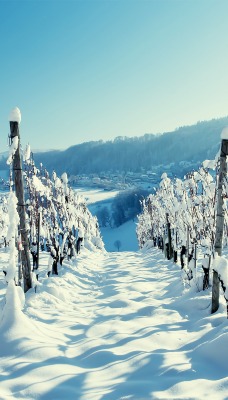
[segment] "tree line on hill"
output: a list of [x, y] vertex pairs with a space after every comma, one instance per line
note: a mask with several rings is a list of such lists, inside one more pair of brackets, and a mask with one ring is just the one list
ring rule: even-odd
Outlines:
[[190, 161], [197, 162], [212, 158], [219, 148], [221, 130], [228, 124], [228, 117], [199, 122], [194, 125], [181, 127], [174, 131], [156, 135], [152, 134], [146, 134], [140, 137], [118, 137], [111, 141], [96, 141], [79, 144], [71, 147], [64, 151], [54, 151], [42, 153], [38, 153], [34, 155], [35, 161], [44, 163], [49, 171], [56, 170], [57, 173], [62, 173], [63, 166], [68, 175], [73, 175], [97, 173], [108, 172], [128, 171], [137, 172], [142, 171], [142, 169], [149, 170], [154, 166], [162, 164], [165, 165], [182, 161]]
[[[161, 134], [146, 134], [140, 137], [129, 137], [118, 136], [112, 141], [97, 141], [87, 142], [72, 146], [64, 151], [50, 151], [34, 154], [34, 159], [37, 164], [41, 163], [45, 165], [47, 170], [51, 173], [54, 169], [59, 175], [65, 172], [69, 175], [74, 175], [99, 173], [104, 173], [108, 172], [115, 173], [119, 171], [124, 172], [139, 172], [143, 170], [149, 170], [158, 165], [166, 165], [183, 161], [197, 162], [212, 158], [219, 148], [221, 130], [228, 125], [228, 117], [224, 117], [207, 121], [199, 122], [194, 125], [181, 127], [172, 132], [168, 132]], [[4, 156], [0, 161], [0, 169], [6, 169]]]

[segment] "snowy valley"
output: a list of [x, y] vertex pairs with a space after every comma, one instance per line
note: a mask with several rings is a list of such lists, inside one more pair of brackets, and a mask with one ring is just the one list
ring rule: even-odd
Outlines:
[[[166, 260], [162, 251], [152, 247], [147, 251], [139, 251], [137, 242], [131, 239], [133, 232], [136, 240], [135, 223], [129, 222], [116, 229], [108, 228], [104, 236], [106, 250], [92, 251], [82, 247], [81, 254], [69, 261], [65, 260], [62, 267], [59, 266], [59, 275], [47, 276], [49, 253], [45, 252], [40, 253], [39, 280], [36, 286], [24, 295], [21, 287], [14, 287], [5, 305], [6, 287], [6, 279], [2, 273], [8, 264], [9, 256], [7, 249], [0, 249], [1, 265], [0, 296], [1, 306], [1, 388], [0, 399], [83, 399], [105, 400], [135, 399], [139, 400], [158, 399], [204, 399], [208, 397], [219, 400], [226, 399], [228, 393], [227, 362], [224, 352], [228, 344], [228, 337], [225, 300], [222, 298], [219, 311], [215, 315], [210, 315], [211, 299], [210, 290], [199, 291], [197, 287], [190, 288], [182, 276], [180, 266]], [[114, 193], [97, 190], [90, 191], [83, 191], [91, 208], [111, 200]], [[119, 252], [114, 252], [115, 232], [123, 245]], [[201, 267], [198, 263], [196, 274], [201, 274]], [[127, 251], [127, 245], [133, 251]]]
[[[20, 169], [14, 166], [20, 154], [20, 148], [13, 135], [8, 160], [11, 171], [10, 192], [0, 197], [0, 226], [2, 238], [0, 252], [0, 330], [1, 334], [0, 399], [37, 400], [60, 399], [96, 400], [203, 399], [207, 397], [217, 400], [225, 400], [228, 396], [228, 386], [226, 350], [228, 343], [227, 308], [228, 278], [227, 274], [228, 236], [228, 223], [226, 203], [228, 187], [226, 179], [221, 187], [216, 186], [220, 158], [205, 161], [198, 171], [187, 174], [182, 180], [178, 178], [171, 180], [164, 172], [156, 190], [144, 198], [133, 192], [130, 207], [122, 211], [125, 224], [107, 225], [100, 229], [96, 216], [101, 207], [111, 211], [116, 198], [121, 199], [119, 191], [82, 188], [76, 190], [69, 187], [67, 174], [63, 173], [59, 178], [55, 172], [50, 175], [42, 164], [37, 169], [28, 145], [23, 154], [23, 178], [25, 185], [25, 200], [23, 204], [18, 203], [14, 190], [18, 181], [13, 179]], [[217, 229], [215, 212], [221, 190], [224, 215], [223, 256], [217, 256], [214, 252]], [[212, 315], [212, 295], [215, 271], [219, 279], [219, 307]], [[134, 213], [138, 203], [142, 209], [137, 218]], [[25, 228], [21, 224], [22, 206], [25, 217]], [[228, 141], [227, 130], [223, 130], [222, 140]], [[18, 129], [17, 119], [12, 127]], [[117, 208], [126, 203], [117, 202]], [[27, 253], [28, 261], [23, 258]], [[20, 114], [17, 108], [16, 117]]]
[[0, 400], [228, 400], [228, 110], [227, 105], [228, 83], [228, 0], [0, 0], [1, 72], [0, 139]]

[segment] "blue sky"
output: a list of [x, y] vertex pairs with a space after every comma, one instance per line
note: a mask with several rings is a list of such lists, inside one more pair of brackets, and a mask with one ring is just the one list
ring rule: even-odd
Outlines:
[[192, 124], [198, 121], [228, 115], [228, 0], [110, 0], [102, 1], [52, 0], [0, 1], [0, 152], [7, 150], [7, 136], [9, 132], [8, 116], [12, 108], [17, 106], [21, 109], [22, 119], [20, 130], [23, 144], [29, 142], [33, 149], [65, 148], [78, 143], [93, 140], [108, 140], [118, 136], [131, 136], [168, 131], [180, 126]]

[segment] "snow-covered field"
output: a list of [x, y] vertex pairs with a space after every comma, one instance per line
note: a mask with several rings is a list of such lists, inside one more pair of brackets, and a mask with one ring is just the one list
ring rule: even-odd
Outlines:
[[139, 247], [138, 244], [136, 233], [136, 222], [135, 222], [131, 220], [123, 224], [117, 228], [112, 228], [108, 227], [100, 229], [103, 240], [105, 245], [105, 249], [110, 252], [114, 251], [118, 251], [114, 244], [118, 239], [121, 243], [121, 245], [119, 251], [137, 251]]
[[107, 207], [110, 212], [111, 212], [111, 208], [114, 197], [120, 192], [118, 191], [113, 191], [105, 190], [98, 188], [94, 189], [88, 188], [78, 188], [77, 187], [76, 192], [80, 193], [85, 198], [86, 202], [88, 208], [92, 214], [93, 215], [97, 215], [97, 214], [102, 207]]
[[162, 253], [155, 248], [147, 252], [91, 253], [84, 249], [76, 260], [64, 263], [59, 272], [59, 276], [46, 277], [47, 253], [41, 253], [41, 262], [37, 294], [32, 288], [26, 295], [25, 307], [21, 310], [20, 304], [24, 302], [17, 298], [21, 288], [11, 292], [14, 297], [9, 298], [5, 306], [5, 295], [6, 287], [2, 272], [3, 266], [8, 263], [8, 254], [1, 250], [0, 279], [0, 332], [1, 336], [0, 347], [1, 360], [0, 367], [0, 399], [85, 400], [112, 400], [185, 399], [212, 399], [219, 400], [228, 398], [228, 366], [227, 362], [228, 332], [225, 305], [223, 301], [217, 314], [210, 315], [210, 291], [194, 293], [183, 289], [179, 267], [164, 259]]
[[[103, 240], [107, 251], [115, 251], [117, 250], [114, 244], [116, 240], [119, 240], [121, 243], [120, 251], [134, 251], [138, 250], [138, 243], [136, 235], [136, 223], [133, 221], [129, 221], [125, 223], [117, 228], [112, 228], [108, 227], [100, 229]], [[76, 191], [81, 193], [85, 198], [89, 209], [94, 216], [100, 208], [105, 206], [110, 210], [113, 199], [119, 192], [117, 191], [105, 191], [102, 189], [79, 188], [81, 189], [76, 189]]]
[[77, 192], [78, 192], [84, 196], [88, 205], [95, 203], [102, 202], [106, 202], [111, 200], [120, 192], [118, 191], [113, 191], [105, 190], [97, 188], [96, 189], [86, 188], [78, 188], [74, 190]]

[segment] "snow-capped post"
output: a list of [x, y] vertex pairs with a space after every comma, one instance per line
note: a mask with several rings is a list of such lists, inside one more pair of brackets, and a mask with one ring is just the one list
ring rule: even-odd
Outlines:
[[[221, 140], [222, 138], [221, 144], [219, 172], [218, 180], [217, 193], [217, 205], [216, 220], [215, 239], [215, 243], [214, 252], [221, 256], [222, 254], [222, 246], [224, 223], [224, 215], [223, 202], [224, 204], [223, 195], [223, 188], [224, 178], [226, 178], [227, 172], [227, 168], [226, 157], [228, 154], [228, 128], [224, 128], [221, 134]], [[220, 285], [218, 273], [217, 271], [213, 270], [213, 275], [212, 298], [212, 307], [211, 312], [213, 313], [217, 311], [219, 307], [219, 285]]]
[[17, 107], [12, 110], [9, 117], [10, 127], [10, 133], [11, 145], [10, 149], [13, 149], [7, 162], [13, 164], [13, 178], [15, 186], [15, 190], [18, 202], [17, 208], [20, 220], [19, 227], [22, 241], [22, 245], [21, 258], [23, 274], [24, 282], [24, 292], [26, 292], [32, 287], [31, 272], [29, 245], [26, 229], [25, 207], [24, 192], [23, 178], [22, 169], [22, 165], [20, 151], [20, 143], [19, 126], [21, 119], [21, 115], [20, 111]]

